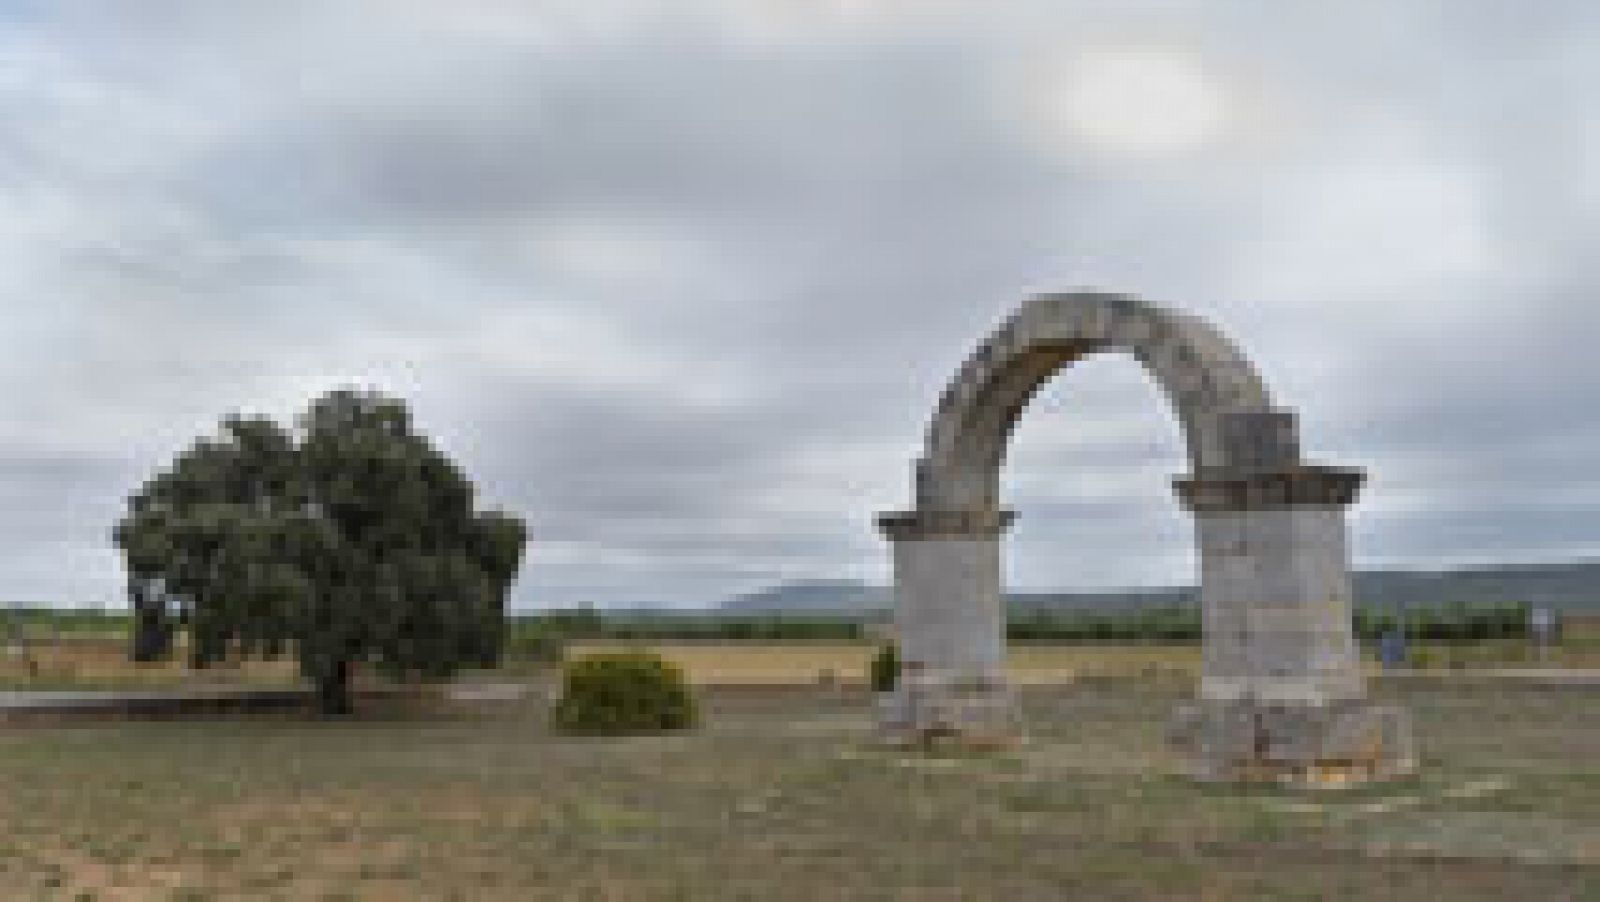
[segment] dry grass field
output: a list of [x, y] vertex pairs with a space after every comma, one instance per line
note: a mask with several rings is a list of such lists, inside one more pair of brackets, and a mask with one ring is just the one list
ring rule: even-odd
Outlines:
[[[870, 645], [841, 643], [683, 643], [657, 642], [647, 646], [682, 667], [691, 682], [701, 685], [767, 685], [827, 683], [830, 678], [853, 683], [865, 683], [868, 665], [876, 650]], [[1123, 676], [1158, 670], [1190, 675], [1199, 673], [1200, 648], [1196, 647], [1033, 646], [1013, 646], [1008, 652], [1011, 675], [1018, 684], [1033, 685], [1066, 682], [1078, 677], [1102, 675]], [[619, 647], [619, 643], [581, 643], [569, 649], [569, 655]]]
[[[703, 685], [819, 684], [832, 678], [849, 682], [863, 682], [876, 647], [860, 643], [652, 642], [646, 645], [683, 668], [691, 681]], [[1202, 661], [1199, 646], [1144, 646], [1013, 644], [1007, 651], [1012, 681], [1024, 685], [1049, 685], [1085, 678], [1161, 675], [1197, 679]], [[1465, 647], [1422, 647], [1419, 658], [1429, 666], [1437, 669], [1541, 666], [1600, 669], [1600, 621], [1583, 621], [1567, 632], [1563, 644], [1541, 662], [1525, 641], [1509, 640]], [[569, 655], [617, 647], [621, 643], [580, 643], [568, 649]], [[1379, 672], [1376, 662], [1369, 662], [1369, 673]]]
[[[298, 679], [293, 661], [252, 661], [191, 671], [179, 661], [135, 665], [127, 661], [124, 637], [81, 635], [35, 645], [31, 662], [16, 654], [0, 655], [0, 688], [136, 688], [201, 684], [286, 685]], [[861, 643], [795, 642], [701, 642], [652, 642], [647, 645], [683, 667], [692, 682], [701, 685], [789, 685], [863, 681], [875, 646]], [[1016, 645], [1009, 649], [1011, 677], [1021, 685], [1049, 685], [1084, 678], [1164, 674], [1193, 679], [1200, 669], [1199, 647]], [[1576, 623], [1559, 648], [1543, 662], [1535, 660], [1525, 642], [1509, 641], [1462, 648], [1423, 648], [1421, 658], [1429, 666], [1440, 669], [1539, 665], [1600, 668], [1600, 619]], [[620, 643], [590, 642], [570, 646], [568, 656], [616, 646]]]
[[[192, 671], [180, 661], [134, 664], [127, 660], [125, 641], [114, 637], [78, 637], [58, 645], [42, 645], [34, 650], [32, 668], [20, 657], [0, 658], [0, 688], [134, 688], [202, 684], [282, 685], [294, 682], [298, 676], [293, 661], [250, 661]], [[701, 685], [789, 685], [827, 682], [830, 674], [837, 681], [863, 683], [874, 646], [848, 643], [750, 642], [728, 643], [652, 643], [648, 646], [683, 668], [692, 682]], [[1021, 684], [1056, 683], [1087, 675], [1132, 675], [1155, 669], [1191, 674], [1199, 672], [1199, 648], [1017, 646], [1010, 653], [1013, 676]], [[570, 646], [568, 656], [619, 647], [621, 643], [591, 642]]]
[[53, 688], [142, 688], [201, 684], [285, 685], [298, 680], [298, 672], [293, 660], [232, 662], [200, 671], [190, 670], [179, 657], [169, 661], [136, 664], [128, 660], [127, 641], [122, 635], [68, 635], [60, 639], [36, 641], [25, 653], [20, 650], [0, 654], [0, 688], [48, 689]]
[[0, 898], [129, 899], [973, 899], [1587, 899], [1600, 892], [1600, 704], [1578, 690], [1404, 689], [1424, 744], [1426, 771], [1419, 780], [1348, 794], [1306, 795], [1198, 786], [1179, 778], [1161, 743], [1162, 725], [1180, 691], [1159, 682], [1100, 680], [1022, 691], [1030, 738], [1012, 751], [979, 756], [932, 756], [886, 752], [869, 743], [870, 705], [859, 690], [706, 689], [703, 726], [685, 734], [615, 739], [565, 737], [548, 730], [543, 699], [472, 707], [370, 709], [351, 721], [272, 718], [26, 728], [0, 732]]

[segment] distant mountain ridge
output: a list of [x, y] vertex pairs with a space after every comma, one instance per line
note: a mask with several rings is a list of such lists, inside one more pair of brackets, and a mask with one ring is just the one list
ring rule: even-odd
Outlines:
[[727, 600], [716, 607], [719, 612], [734, 614], [823, 614], [854, 613], [887, 609], [892, 601], [890, 588], [852, 580], [799, 580], [784, 583]]
[[[1600, 562], [1498, 565], [1435, 571], [1387, 570], [1356, 571], [1353, 575], [1353, 591], [1358, 605], [1398, 607], [1452, 603], [1522, 602], [1551, 609], [1600, 613]], [[759, 615], [877, 615], [886, 612], [893, 602], [890, 588], [852, 580], [804, 580], [784, 583], [727, 600], [715, 608], [719, 613]], [[1193, 604], [1196, 599], [1193, 586], [1078, 592], [1007, 592], [1007, 606], [1013, 610], [1060, 610], [1119, 609]]]

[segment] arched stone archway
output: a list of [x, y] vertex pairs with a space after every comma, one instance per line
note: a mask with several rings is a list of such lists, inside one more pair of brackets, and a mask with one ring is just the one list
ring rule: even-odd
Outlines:
[[884, 728], [902, 739], [942, 732], [981, 742], [1004, 740], [1017, 730], [1004, 670], [1004, 614], [1000, 584], [1000, 540], [1013, 516], [998, 503], [999, 476], [1013, 426], [1034, 393], [1058, 371], [1089, 354], [1124, 351], [1142, 363], [1173, 407], [1183, 430], [1192, 472], [1174, 482], [1179, 498], [1196, 520], [1205, 650], [1198, 699], [1178, 712], [1172, 737], [1197, 778], [1358, 779], [1403, 773], [1415, 767], [1408, 724], [1401, 710], [1367, 703], [1352, 626], [1345, 510], [1354, 501], [1363, 477], [1361, 471], [1311, 464], [1301, 460], [1295, 415], [1275, 405], [1250, 361], [1206, 322], [1129, 297], [1093, 292], [1037, 296], [1014, 313], [968, 358], [940, 399], [915, 470], [913, 510], [880, 515], [878, 524], [893, 545], [896, 629], [905, 667], [900, 689], [884, 710]]

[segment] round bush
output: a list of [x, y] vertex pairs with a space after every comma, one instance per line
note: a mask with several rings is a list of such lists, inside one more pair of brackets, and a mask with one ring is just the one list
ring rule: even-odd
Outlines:
[[565, 667], [563, 695], [554, 709], [554, 723], [560, 729], [572, 733], [621, 734], [680, 729], [692, 726], [696, 718], [695, 704], [681, 670], [674, 665], [647, 651], [591, 653], [571, 662]]

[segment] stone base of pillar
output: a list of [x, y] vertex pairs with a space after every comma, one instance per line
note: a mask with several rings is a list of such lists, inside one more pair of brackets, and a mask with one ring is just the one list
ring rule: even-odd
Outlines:
[[1403, 709], [1358, 699], [1316, 705], [1242, 701], [1201, 701], [1179, 707], [1170, 725], [1169, 738], [1192, 777], [1200, 781], [1272, 783], [1313, 788], [1347, 787], [1413, 774], [1417, 764], [1410, 718]]
[[987, 679], [923, 674], [905, 674], [900, 684], [893, 692], [880, 693], [877, 701], [879, 737], [887, 745], [900, 748], [927, 748], [939, 746], [973, 749], [992, 749], [1010, 746], [1021, 739], [1013, 696], [1003, 682]]

